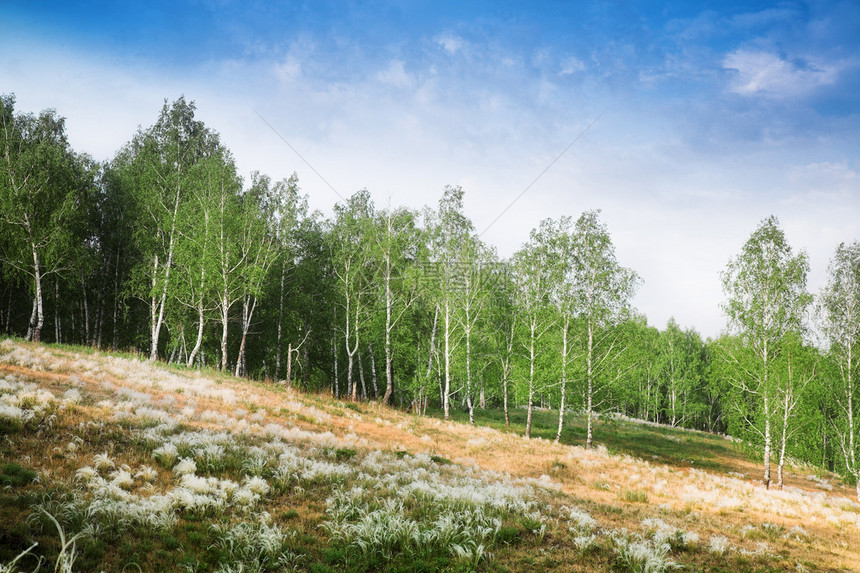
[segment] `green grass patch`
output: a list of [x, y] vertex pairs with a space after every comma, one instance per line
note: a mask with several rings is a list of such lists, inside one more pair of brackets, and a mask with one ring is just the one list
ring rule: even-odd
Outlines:
[[621, 500], [631, 503], [648, 503], [648, 496], [646, 492], [637, 490], [624, 490], [620, 496]]
[[0, 471], [0, 486], [21, 487], [32, 483], [37, 477], [37, 472], [23, 467], [15, 462], [10, 462], [3, 465]]
[[[747, 454], [736, 444], [718, 435], [667, 426], [653, 426], [630, 421], [605, 417], [597, 420], [594, 427], [594, 442], [604, 446], [612, 453], [628, 455], [652, 462], [678, 467], [692, 467], [726, 473], [747, 461]], [[524, 435], [527, 412], [525, 408], [509, 409], [510, 427], [505, 425], [504, 412], [499, 409], [475, 409], [475, 425], [489, 427], [502, 431]], [[532, 436], [554, 441], [558, 427], [558, 411], [534, 409], [533, 414]], [[565, 423], [560, 442], [567, 445], [585, 446], [586, 430], [586, 421], [583, 415], [569, 413], [565, 415]], [[468, 423], [468, 412], [451, 408], [450, 415], [452, 420], [462, 423]], [[443, 410], [427, 409], [428, 416], [444, 419]]]

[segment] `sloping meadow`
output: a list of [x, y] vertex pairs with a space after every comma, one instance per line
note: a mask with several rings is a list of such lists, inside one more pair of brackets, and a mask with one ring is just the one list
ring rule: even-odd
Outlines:
[[65, 571], [155, 571], [598, 570], [663, 571], [683, 567], [781, 570], [855, 567], [860, 545], [860, 505], [823, 488], [770, 492], [736, 477], [676, 469], [606, 452], [524, 439], [501, 432], [406, 415], [374, 404], [354, 404], [211, 373], [172, 369], [126, 357], [4, 340], [0, 351], [0, 571], [34, 571], [40, 566]]

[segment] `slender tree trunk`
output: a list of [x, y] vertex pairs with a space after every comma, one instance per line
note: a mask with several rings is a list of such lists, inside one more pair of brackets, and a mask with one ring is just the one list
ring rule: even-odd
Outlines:
[[119, 270], [120, 258], [118, 249], [116, 256], [114, 278], [113, 301], [114, 301], [113, 308], [112, 322], [113, 322], [112, 344], [112, 348], [116, 349], [119, 344], [119, 324], [118, 320], [119, 308]]
[[436, 334], [439, 311], [439, 307], [437, 303], [434, 312], [434, 316], [429, 349], [427, 368], [425, 378], [419, 387], [419, 403], [423, 396], [430, 393], [427, 392], [425, 384], [429, 382], [432, 372], [432, 367], [436, 344]]
[[158, 297], [155, 294], [155, 290], [157, 286], [158, 259], [158, 255], [155, 255], [153, 265], [152, 290], [153, 293], [150, 302], [150, 362], [155, 360], [154, 356], [157, 356], [158, 332], [156, 329], [158, 315], [157, 308]]
[[502, 367], [503, 402], [503, 407], [506, 427], [510, 427], [510, 423], [508, 401], [508, 386], [511, 369], [511, 365], [515, 327], [515, 323], [512, 319], [511, 323], [511, 327], [507, 341], [505, 358]]
[[334, 382], [333, 387], [335, 400], [340, 398], [339, 389], [339, 381], [338, 360], [337, 345], [333, 340], [332, 348], [333, 352], [334, 370]]
[[[279, 294], [279, 307], [277, 325], [276, 347], [275, 360], [275, 379], [279, 378], [281, 370], [282, 329], [284, 300], [285, 267], [286, 261], [282, 259]], [[289, 366], [290, 358], [288, 355], [287, 382], [289, 384], [291, 379]]]
[[769, 488], [771, 480], [771, 445], [772, 441], [771, 432], [771, 416], [769, 394], [768, 349], [766, 342], [763, 351], [763, 380], [762, 391], [764, 422], [765, 422], [763, 464], [764, 462], [763, 482], [766, 488]]
[[[788, 432], [787, 432], [790, 410], [790, 401], [791, 397], [790, 393], [790, 389], [788, 389], [785, 394], [783, 406], [783, 423], [780, 441], [780, 448], [777, 472], [778, 476], [778, 489], [782, 490], [784, 481], [783, 479], [784, 475], [785, 456], [787, 443]], [[789, 385], [790, 381], [790, 373], [789, 376]]]
[[843, 375], [846, 381], [846, 400], [848, 431], [848, 447], [851, 470], [857, 475], [857, 487], [858, 501], [860, 501], [860, 468], [858, 468], [855, 451], [855, 427], [853, 398], [854, 394], [853, 361], [853, 344], [847, 344], [847, 364], [844, 368]]
[[293, 351], [291, 343], [288, 343], [288, 348], [286, 370], [286, 382], [288, 386], [291, 386], [292, 376], [292, 353]]
[[41, 342], [41, 331], [44, 324], [43, 302], [42, 283], [42, 271], [37, 249], [34, 244], [32, 251], [34, 266], [35, 292], [33, 313], [31, 316], [30, 324], [28, 331], [27, 340], [37, 342]]
[[351, 392], [353, 401], [357, 398], [357, 386], [353, 379], [355, 353], [357, 353], [359, 345], [358, 320], [358, 308], [355, 312], [355, 323], [353, 327], [355, 343], [351, 349], [350, 344], [350, 340], [352, 336], [351, 331], [350, 317], [351, 311], [350, 305], [351, 301], [347, 295], [346, 300], [346, 310], [345, 347], [348, 359], [347, 370], [347, 393]]
[[62, 343], [61, 330], [61, 322], [59, 312], [60, 301], [59, 292], [59, 276], [55, 276], [55, 298], [54, 315], [55, 343]]
[[187, 366], [189, 367], [193, 366], [194, 361], [202, 345], [202, 341], [204, 329], [204, 313], [203, 298], [201, 293], [200, 299], [199, 297], [197, 308], [198, 320], [198, 329], [195, 344], [192, 350], [189, 354], [187, 362]]
[[673, 378], [670, 382], [670, 392], [671, 414], [671, 425], [672, 427], [676, 426], [677, 417], [676, 412], [676, 404], [677, 398], [674, 377], [673, 373]]
[[559, 444], [561, 437], [563, 428], [566, 393], [566, 373], [568, 358], [568, 338], [569, 316], [565, 311], [563, 322], [563, 340], [562, 357], [561, 378], [560, 401], [558, 425], [558, 429], [555, 442]]
[[[163, 322], [167, 297], [170, 272], [172, 267], [174, 254], [176, 226], [181, 186], [177, 177], [177, 185], [173, 209], [173, 213], [169, 238], [168, 249], [168, 256], [165, 267], [164, 280], [164, 285], [162, 290], [157, 319], [152, 330], [150, 356], [149, 360], [153, 361], [157, 359], [159, 334]], [[157, 285], [156, 281], [158, 274], [158, 258], [156, 254], [155, 260], [153, 280], [153, 286]], [[153, 308], [153, 316], [156, 314]]]
[[[359, 377], [361, 384], [361, 397], [362, 401], [367, 401], [367, 394], [365, 380], [362, 356], [358, 352], [357, 357], [359, 369]], [[354, 394], [354, 400], [355, 398], [355, 392]]]
[[86, 281], [82, 276], [81, 281], [83, 300], [82, 298], [83, 306], [84, 337], [84, 344], [89, 345], [91, 341], [90, 336], [90, 320]]
[[502, 383], [503, 387], [503, 406], [505, 421], [505, 426], [510, 427], [509, 411], [508, 402], [508, 379], [507, 370], [504, 370]]
[[247, 376], [246, 351], [246, 347], [247, 337], [257, 301], [257, 297], [246, 294], [243, 298], [243, 309], [242, 334], [235, 372], [235, 376]]
[[338, 370], [337, 333], [336, 327], [337, 323], [337, 306], [334, 304], [333, 311], [334, 313], [332, 339], [332, 344], [333, 364], [334, 370], [333, 393], [335, 399], [339, 399], [339, 380], [338, 382], [339, 374]]
[[33, 341], [34, 337], [35, 327], [37, 319], [37, 300], [34, 296], [32, 307], [31, 316], [28, 323], [28, 331], [26, 337], [26, 341]]
[[586, 449], [591, 449], [593, 442], [593, 392], [594, 388], [593, 379], [593, 324], [589, 318], [587, 326], [586, 374], [587, 382], [587, 403], [586, 410], [587, 424]]
[[[168, 288], [170, 269], [172, 265], [173, 249], [173, 237], [171, 232], [168, 258], [165, 270], [164, 285], [162, 291], [160, 300], [157, 304], [158, 309], [157, 318], [153, 327], [151, 342], [150, 356], [149, 360], [153, 361], [157, 359], [158, 347], [158, 341], [164, 317]], [[153, 279], [153, 287], [156, 283], [158, 262], [156, 255], [155, 266], [156, 274]], [[155, 310], [156, 302], [154, 296], [153, 301], [153, 316], [155, 317], [156, 314]]]
[[[302, 356], [303, 358], [300, 365], [304, 365], [301, 371], [303, 390], [307, 390], [309, 386], [309, 377], [310, 369], [308, 366], [310, 362], [309, 359], [309, 344], [302, 344]], [[305, 331], [307, 332], [306, 339], [308, 334], [309, 336], [309, 331]]]
[[9, 333], [10, 331], [10, 326], [12, 302], [12, 292], [9, 288], [9, 296], [7, 300], [7, 310], [5, 318], [4, 327], [4, 332]]
[[[205, 265], [201, 263], [198, 302], [197, 300], [198, 329], [197, 335], [194, 347], [188, 357], [187, 366], [191, 367], [202, 344], [203, 333], [204, 329], [204, 301], [205, 283], [206, 269]], [[206, 242], [204, 242], [204, 252], [206, 248]], [[208, 215], [206, 219], [208, 229]]]
[[529, 439], [531, 434], [534, 403], [534, 381], [535, 359], [535, 350], [536, 324], [537, 318], [533, 317], [531, 321], [530, 328], [529, 366], [530, 370], [529, 375], [529, 386], [527, 410], [527, 418], [525, 436]]
[[469, 419], [470, 425], [474, 426], [474, 403], [472, 394], [471, 373], [470, 348], [470, 342], [471, 326], [469, 326], [469, 311], [467, 308], [466, 325], [467, 323], [466, 336], [466, 399], [469, 415]]
[[[390, 252], [388, 252], [386, 258], [385, 290], [386, 306], [385, 347], [386, 379], [386, 389], [382, 402], [389, 405], [393, 397], [394, 388], [392, 366], [393, 359], [392, 357], [391, 340], [392, 320], [391, 316], [392, 302], [392, 298], [390, 284], [391, 273], [390, 262]], [[389, 234], [390, 232], [390, 208], [389, 210]]]
[[444, 385], [443, 400], [444, 420], [450, 420], [450, 332], [450, 307], [448, 299], [446, 295], [445, 305], [444, 328], [444, 333], [445, 357], [444, 364], [445, 370]]
[[221, 324], [222, 328], [221, 337], [221, 359], [220, 370], [223, 372], [228, 370], [228, 329], [229, 307], [229, 301], [226, 287], [222, 294], [220, 307], [221, 315]]
[[373, 351], [372, 344], [368, 342], [368, 348], [371, 364], [371, 375], [373, 390], [374, 401], [379, 399], [378, 387], [377, 382], [377, 376], [374, 353]]
[[97, 348], [101, 349], [102, 345], [102, 340], [104, 316], [104, 311], [105, 289], [103, 282], [99, 287], [97, 292], [96, 309], [96, 317], [94, 327], [94, 343]]
[[764, 467], [763, 482], [765, 487], [769, 489], [771, 478], [771, 434], [771, 427], [769, 407], [769, 400], [766, 394], [763, 401], [764, 403], [765, 427], [764, 438], [764, 455], [763, 453]]

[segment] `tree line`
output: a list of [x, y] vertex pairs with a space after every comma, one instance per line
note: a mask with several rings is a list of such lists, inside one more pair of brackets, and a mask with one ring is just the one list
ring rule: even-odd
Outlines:
[[778, 485], [789, 457], [835, 470], [856, 482], [860, 472], [860, 395], [856, 381], [860, 312], [860, 243], [840, 244], [830, 264], [827, 287], [815, 297], [807, 290], [808, 259], [789, 246], [775, 216], [764, 220], [722, 274], [728, 330], [713, 341], [670, 320], [663, 330], [651, 326], [630, 304], [641, 278], [617, 261], [611, 236], [598, 211], [543, 220], [515, 254], [504, 259], [479, 236], [464, 209], [462, 187], [445, 187], [437, 204], [419, 210], [376, 205], [366, 189], [335, 205], [331, 218], [311, 210], [295, 175], [278, 182], [257, 171], [244, 182], [220, 136], [196, 117], [195, 105], [183, 97], [164, 104], [153, 125], [138, 130], [110, 161], [100, 163], [70, 147], [63, 119], [53, 109], [34, 114], [16, 111], [14, 95], [0, 96], [0, 329], [31, 340], [133, 350], [155, 359], [281, 382], [351, 400], [378, 400], [420, 413], [437, 406], [448, 419], [452, 407], [467, 410], [472, 423], [477, 408], [526, 409], [525, 434], [531, 435], [534, 408], [558, 410], [557, 441], [563, 436], [566, 412], [581, 411], [586, 421], [586, 445], [591, 448], [597, 416], [612, 412], [674, 426], [729, 433], [761, 448], [764, 483], [771, 484], [771, 464], [776, 462]]

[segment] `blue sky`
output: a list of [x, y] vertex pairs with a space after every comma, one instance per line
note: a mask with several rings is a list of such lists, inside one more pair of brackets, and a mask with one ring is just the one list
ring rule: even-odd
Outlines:
[[[794, 249], [806, 249], [811, 259], [810, 289], [823, 285], [827, 263], [839, 242], [860, 239], [860, 10], [858, 2], [565, 2], [561, 1], [195, 2], [25, 2], [0, 0], [0, 92], [15, 92], [20, 110], [35, 112], [50, 106], [65, 116], [72, 145], [100, 159], [109, 159], [137, 128], [154, 122], [163, 101], [183, 94], [197, 103], [199, 117], [222, 135], [244, 174], [256, 169], [279, 178], [296, 171], [313, 207], [329, 213], [334, 202], [366, 186], [381, 207], [389, 201], [418, 208], [436, 203], [445, 184], [464, 186], [467, 210], [479, 231], [506, 256], [515, 251], [541, 219], [599, 208], [613, 236], [620, 262], [637, 270], [645, 281], [634, 303], [660, 328], [670, 316], [710, 337], [724, 329], [719, 273], [763, 218], [777, 214]], [[515, 199], [552, 163], [520, 199]]]

